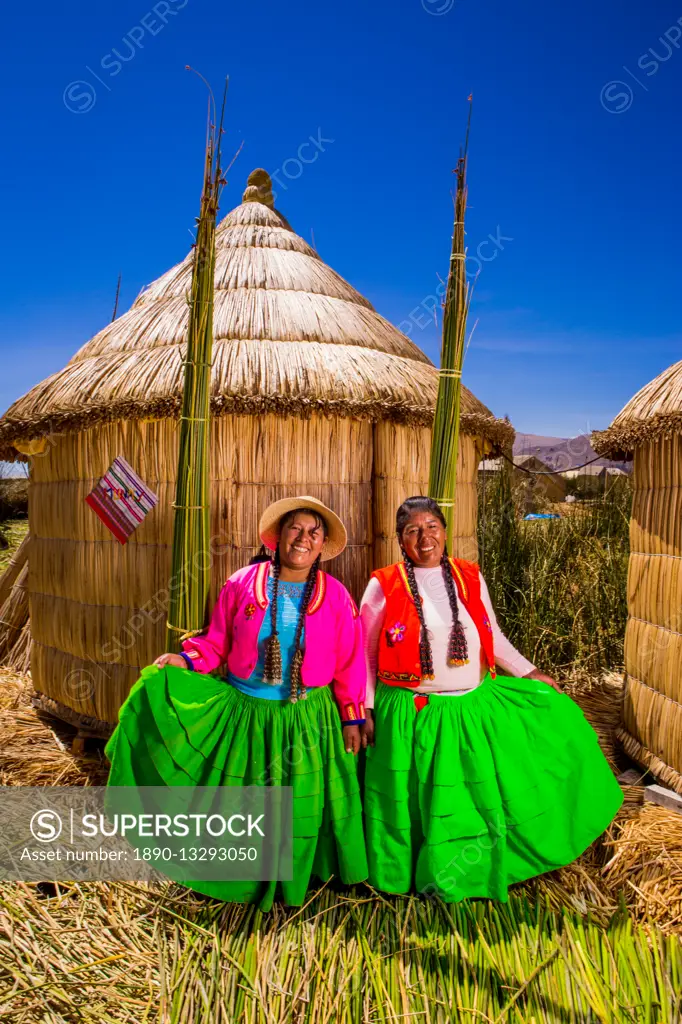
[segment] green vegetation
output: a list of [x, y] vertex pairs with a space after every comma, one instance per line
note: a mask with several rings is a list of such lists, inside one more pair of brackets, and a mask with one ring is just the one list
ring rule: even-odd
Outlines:
[[8, 519], [23, 518], [28, 517], [28, 477], [0, 477], [0, 524]]
[[28, 532], [28, 519], [10, 519], [0, 524], [0, 529], [8, 542], [8, 547], [0, 550], [0, 575], [5, 571], [12, 557]]
[[627, 615], [626, 586], [629, 550], [628, 538], [631, 492], [629, 480], [619, 478], [606, 494], [589, 501], [553, 507], [563, 518], [556, 520], [523, 521], [515, 501], [510, 472], [503, 471], [481, 488], [479, 506], [479, 545], [482, 568], [500, 624], [511, 641], [542, 670], [563, 675], [596, 675], [605, 670], [623, 667], [623, 640]]

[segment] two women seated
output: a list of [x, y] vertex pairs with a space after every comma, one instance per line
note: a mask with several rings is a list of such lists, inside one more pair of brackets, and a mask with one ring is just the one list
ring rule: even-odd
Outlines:
[[[220, 593], [207, 632], [183, 642], [181, 654], [162, 654], [133, 688], [120, 713], [119, 724], [105, 750], [111, 762], [110, 786], [274, 785], [294, 788], [294, 868], [292, 881], [186, 883], [222, 900], [255, 902], [267, 910], [278, 894], [286, 904], [301, 905], [312, 878], [364, 882], [389, 893], [430, 892], [449, 902], [476, 896], [505, 900], [509, 885], [571, 862], [608, 826], [623, 801], [621, 791], [582, 712], [551, 678], [538, 671], [501, 633], [478, 565], [448, 556], [444, 515], [435, 501], [426, 497], [410, 497], [398, 509], [395, 526], [403, 559], [372, 574], [359, 609], [344, 586], [320, 567], [344, 550], [347, 532], [339, 517], [316, 499], [307, 496], [277, 501], [264, 511], [259, 534], [270, 556], [233, 573]], [[355, 757], [364, 747], [366, 760], [362, 801]]]

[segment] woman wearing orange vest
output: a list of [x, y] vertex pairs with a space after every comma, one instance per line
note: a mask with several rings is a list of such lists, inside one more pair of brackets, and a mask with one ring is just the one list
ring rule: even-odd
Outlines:
[[374, 573], [361, 603], [367, 672], [367, 721], [362, 729], [366, 748], [365, 809], [370, 883], [386, 892], [405, 893], [413, 887], [452, 903], [469, 896], [507, 900], [507, 886], [572, 862], [611, 822], [622, 802], [622, 793], [581, 710], [552, 679], [537, 671], [505, 638], [498, 627], [485, 583], [476, 564], [448, 557], [444, 516], [434, 499], [413, 496], [399, 506], [396, 529], [404, 560]]

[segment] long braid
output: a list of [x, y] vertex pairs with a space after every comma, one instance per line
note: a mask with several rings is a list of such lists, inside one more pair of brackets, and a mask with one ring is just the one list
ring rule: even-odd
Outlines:
[[264, 682], [273, 685], [282, 685], [282, 660], [281, 649], [277, 627], [277, 611], [280, 564], [279, 550], [276, 548], [272, 562], [273, 595], [270, 610], [271, 626], [272, 632], [266, 643], [264, 667]]
[[447, 665], [452, 666], [461, 666], [469, 663], [467, 642], [463, 627], [459, 617], [457, 594], [448, 555], [447, 546], [445, 546], [441, 562], [442, 573], [449, 600], [452, 617], [452, 624], [449, 636], [447, 654]]
[[321, 556], [319, 554], [310, 569], [306, 582], [299, 614], [295, 636], [294, 651], [291, 664], [291, 683], [290, 700], [293, 704], [299, 699], [306, 699], [306, 692], [301, 673], [303, 658], [303, 651], [301, 645], [301, 640], [308, 608], [316, 585]]
[[419, 593], [414, 570], [414, 564], [403, 549], [403, 558], [411, 595], [420, 621], [420, 630], [419, 647], [421, 671], [422, 680], [434, 680], [434, 673], [432, 651], [425, 620], [421, 597]]

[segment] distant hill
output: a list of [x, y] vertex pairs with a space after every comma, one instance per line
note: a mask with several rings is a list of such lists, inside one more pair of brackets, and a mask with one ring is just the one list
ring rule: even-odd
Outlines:
[[577, 467], [594, 459], [594, 466], [615, 467], [631, 471], [632, 462], [617, 462], [599, 457], [591, 446], [589, 435], [581, 435], [571, 438], [563, 438], [523, 433], [517, 433], [513, 449], [514, 456], [534, 455], [551, 469], [561, 472]]

